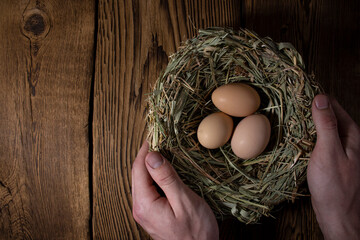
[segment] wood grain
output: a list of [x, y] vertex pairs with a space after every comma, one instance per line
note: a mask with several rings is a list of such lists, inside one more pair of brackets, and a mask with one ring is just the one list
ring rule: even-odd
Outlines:
[[[140, 146], [145, 137], [146, 93], [150, 91], [157, 77], [181, 42], [194, 36], [199, 28], [205, 28], [210, 26], [245, 27], [253, 30], [261, 36], [270, 36], [276, 41], [290, 41], [299, 51], [303, 57], [309, 73], [314, 73], [327, 92], [336, 97], [355, 120], [360, 124], [360, 97], [360, 49], [359, 20], [360, 2], [355, 0], [344, 1], [326, 0], [244, 0], [240, 1], [234, 0], [90, 0], [86, 1], [26, 0], [1, 0], [0, 6], [0, 239], [149, 239], [148, 235], [134, 222], [131, 212], [131, 165]], [[294, 202], [281, 204], [273, 214], [275, 218], [263, 218], [258, 225], [244, 225], [233, 219], [225, 219], [219, 222], [221, 239], [323, 239], [308, 197]]]
[[314, 73], [317, 81], [321, 83], [326, 92], [335, 97], [336, 97], [357, 123], [360, 123], [360, 99], [358, 96], [360, 92], [360, 24], [360, 17], [359, 13], [360, 9], [360, 2], [355, 0], [348, 1], [316, 0], [300, 0], [292, 1], [276, 0], [272, 1], [262, 0], [244, 0], [244, 18], [246, 27], [255, 31], [260, 35], [265, 36], [270, 36], [276, 41], [287, 41], [292, 43], [302, 55], [307, 68], [307, 73]]
[[[360, 29], [359, 24], [353, 24], [359, 22], [359, 15], [360, 5], [358, 1], [341, 2], [337, 1], [315, 1], [309, 0], [287, 1], [277, 0], [273, 1], [259, 0], [245, 0], [243, 15], [246, 27], [255, 31], [262, 36], [270, 36], [276, 41], [287, 41], [292, 43], [301, 54], [307, 67], [307, 72], [315, 74], [316, 80], [320, 82], [326, 92], [335, 97], [358, 123], [360, 122], [360, 99], [358, 95], [360, 91], [360, 76], [359, 72], [360, 48], [360, 35], [356, 34]], [[279, 214], [277, 224], [271, 232], [276, 239], [319, 239], [323, 238], [309, 199], [300, 199], [295, 205], [287, 204]]]
[[[304, 57], [309, 73], [314, 73], [327, 91], [339, 98], [356, 120], [359, 119], [358, 107], [359, 102], [355, 96], [359, 91], [358, 56], [359, 50], [358, 37], [351, 33], [358, 32], [358, 27], [350, 22], [358, 22], [356, 12], [350, 9], [358, 9], [358, 2], [344, 3], [329, 1], [286, 1], [282, 0], [270, 1], [262, 0], [226, 1], [132, 1], [114, 0], [109, 2], [99, 1], [98, 41], [95, 76], [94, 145], [94, 237], [101, 238], [145, 239], [147, 235], [135, 223], [131, 215], [130, 178], [131, 163], [145, 135], [145, 94], [149, 91], [162, 68], [166, 65], [168, 56], [173, 53], [182, 41], [195, 35], [198, 28], [205, 28], [209, 26], [246, 27], [255, 31], [264, 36], [271, 36], [275, 41], [291, 41]], [[246, 226], [232, 219], [227, 219], [219, 223], [220, 227], [221, 239], [260, 239], [265, 237], [269, 239], [321, 239], [322, 235], [316, 221], [309, 199], [304, 198], [292, 204], [282, 204], [274, 215], [276, 219], [264, 218], [259, 225]], [[355, 54], [350, 54], [349, 49], [355, 50]]]
[[124, 239], [144, 239], [148, 237], [134, 221], [132, 217], [131, 202], [131, 165], [140, 146], [146, 135], [145, 124], [146, 108], [145, 99], [161, 70], [167, 63], [168, 56], [175, 51], [182, 41], [195, 34], [195, 28], [204, 27], [213, 25], [237, 27], [240, 11], [240, 4], [236, 1], [179, 1], [171, 0], [167, 1], [153, 0], [146, 1], [117, 0], [99, 1], [99, 8], [95, 76], [93, 135], [94, 143], [94, 161], [93, 165], [94, 181], [93, 238]]
[[88, 125], [90, 90], [92, 76], [94, 33], [94, 1], [16, 1], [0, 1], [0, 162], [0, 239], [85, 239], [89, 237], [90, 200], [89, 195], [89, 161]]

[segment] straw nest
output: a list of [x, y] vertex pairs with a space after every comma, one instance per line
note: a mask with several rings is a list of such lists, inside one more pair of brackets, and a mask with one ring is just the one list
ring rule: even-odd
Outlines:
[[[269, 38], [261, 38], [248, 30], [235, 31], [221, 28], [212, 28], [199, 31], [198, 36], [185, 42], [170, 58], [169, 64], [161, 74], [148, 98], [148, 120], [150, 148], [161, 152], [173, 165], [186, 184], [205, 199], [219, 218], [231, 214], [246, 223], [256, 223], [262, 215], [269, 216], [274, 206], [285, 200], [292, 200], [299, 195], [299, 185], [305, 180], [308, 161], [316, 139], [315, 129], [311, 116], [311, 103], [314, 96], [321, 91], [319, 87], [304, 71], [304, 65], [301, 57], [290, 43], [275, 43]], [[229, 142], [219, 149], [209, 150], [199, 144], [196, 133], [198, 125], [205, 116], [218, 111], [211, 101], [211, 93], [219, 86], [235, 82], [246, 83], [256, 89], [261, 99], [261, 105], [257, 112], [268, 116], [272, 126], [270, 142], [264, 152], [256, 158], [244, 160], [234, 156]]]

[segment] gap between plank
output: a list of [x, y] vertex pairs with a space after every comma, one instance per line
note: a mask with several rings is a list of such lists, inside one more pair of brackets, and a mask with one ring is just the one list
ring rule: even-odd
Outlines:
[[94, 25], [94, 43], [93, 52], [92, 57], [93, 55], [92, 76], [90, 89], [89, 104], [89, 110], [88, 127], [89, 149], [89, 187], [90, 214], [89, 221], [89, 231], [90, 239], [93, 239], [93, 210], [94, 206], [93, 202], [93, 193], [94, 189], [93, 182], [93, 144], [94, 146], [93, 139], [93, 128], [94, 106], [94, 94], [95, 76], [96, 56], [97, 49], [98, 29], [98, 17], [99, 1], [95, 0], [94, 3], [95, 4], [94, 17], [95, 24]]

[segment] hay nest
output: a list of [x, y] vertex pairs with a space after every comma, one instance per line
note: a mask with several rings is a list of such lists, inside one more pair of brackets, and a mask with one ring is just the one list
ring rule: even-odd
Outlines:
[[[170, 58], [169, 64], [161, 74], [148, 98], [148, 120], [150, 148], [160, 152], [170, 160], [184, 182], [207, 201], [218, 217], [231, 214], [246, 223], [256, 223], [262, 215], [268, 216], [275, 205], [287, 199], [293, 199], [299, 195], [298, 187], [306, 179], [306, 169], [316, 136], [315, 128], [311, 116], [311, 103], [314, 96], [321, 91], [319, 87], [304, 71], [304, 65], [301, 57], [290, 43], [275, 43], [269, 38], [260, 38], [254, 33], [247, 30], [236, 31], [220, 28], [212, 28], [199, 31], [198, 36], [185, 42]], [[256, 158], [244, 160], [232, 154], [230, 142], [218, 149], [210, 150], [201, 146], [197, 139], [197, 128], [202, 119], [209, 114], [218, 111], [211, 101], [211, 93], [219, 86], [236, 82], [245, 83], [255, 88], [261, 97], [261, 105], [257, 112], [268, 116], [272, 126], [270, 142], [264, 152]]]

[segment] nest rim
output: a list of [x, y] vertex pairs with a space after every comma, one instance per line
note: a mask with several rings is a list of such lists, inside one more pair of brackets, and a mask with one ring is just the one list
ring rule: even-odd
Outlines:
[[[222, 28], [210, 28], [199, 31], [198, 36], [185, 42], [176, 53], [171, 56], [168, 66], [160, 75], [148, 100], [148, 111], [147, 122], [149, 130], [150, 149], [158, 151], [168, 158], [187, 185], [205, 199], [218, 217], [232, 215], [245, 223], [257, 223], [262, 215], [269, 216], [275, 205], [288, 199], [292, 200], [299, 195], [298, 187], [306, 179], [306, 166], [316, 139], [316, 132], [311, 117], [311, 103], [314, 96], [322, 90], [314, 79], [305, 73], [302, 58], [290, 43], [275, 43], [269, 38], [261, 38], [247, 29], [234, 30]], [[264, 152], [254, 159], [243, 160], [233, 155], [229, 142], [221, 148], [214, 150], [205, 149], [196, 140], [196, 127], [206, 115], [218, 111], [211, 101], [211, 94], [215, 88], [225, 84], [236, 82], [245, 83], [255, 88], [261, 97], [261, 107], [255, 112], [266, 115], [272, 124], [270, 144]]]

